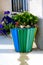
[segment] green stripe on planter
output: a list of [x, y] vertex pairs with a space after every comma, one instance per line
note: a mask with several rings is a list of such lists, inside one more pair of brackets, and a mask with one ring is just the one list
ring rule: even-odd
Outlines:
[[27, 39], [26, 46], [26, 52], [30, 51], [29, 50], [30, 40], [30, 29], [31, 28], [27, 29], [27, 37], [26, 41]]
[[19, 40], [20, 52], [22, 51], [23, 53], [23, 40], [24, 36], [23, 33], [23, 29], [20, 29], [19, 27], [18, 32], [18, 36]]
[[34, 39], [35, 28], [31, 28], [30, 35], [30, 45], [29, 49], [32, 50], [32, 47]]
[[32, 47], [34, 39], [36, 32], [36, 28], [31, 28], [27, 30], [27, 41], [26, 52], [28, 52], [32, 50]]
[[23, 43], [24, 49], [23, 49], [25, 53], [26, 51], [26, 47], [27, 35], [27, 30], [28, 29], [24, 28], [24, 33], [23, 34], [24, 38]]

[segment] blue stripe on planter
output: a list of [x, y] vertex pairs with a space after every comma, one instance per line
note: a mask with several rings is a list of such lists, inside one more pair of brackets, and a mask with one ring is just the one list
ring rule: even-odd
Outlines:
[[18, 42], [18, 37], [17, 28], [13, 28], [15, 29], [11, 29], [11, 31], [14, 43], [15, 49], [18, 53], [19, 49]]

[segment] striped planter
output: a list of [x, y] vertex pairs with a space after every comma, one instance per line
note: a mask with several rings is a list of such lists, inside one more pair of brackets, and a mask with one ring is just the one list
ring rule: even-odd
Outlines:
[[37, 28], [13, 28], [15, 29], [11, 29], [11, 32], [14, 43], [15, 49], [17, 52], [30, 52], [32, 50], [32, 46], [36, 32]]

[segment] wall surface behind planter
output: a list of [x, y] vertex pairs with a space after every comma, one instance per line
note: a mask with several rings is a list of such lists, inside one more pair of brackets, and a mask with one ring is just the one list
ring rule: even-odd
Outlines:
[[1, 9], [3, 11], [7, 10], [11, 11], [11, 0], [0, 0], [1, 5], [0, 3]]
[[35, 15], [36, 15], [40, 18], [42, 18], [42, 0], [30, 0], [30, 6], [29, 11]]

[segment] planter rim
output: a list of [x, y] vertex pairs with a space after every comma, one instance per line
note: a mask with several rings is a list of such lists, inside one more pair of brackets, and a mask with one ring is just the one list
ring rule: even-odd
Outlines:
[[33, 28], [33, 29], [38, 27], [31, 27], [29, 28], [12, 28], [9, 30], [16, 29], [29, 29]]

